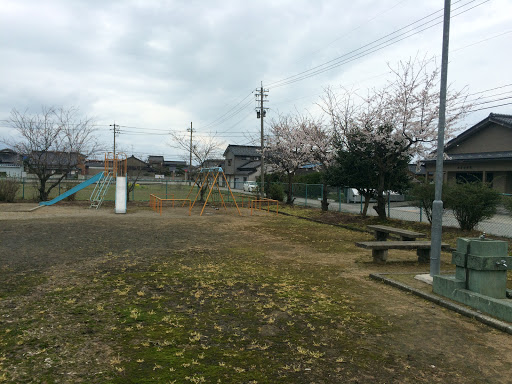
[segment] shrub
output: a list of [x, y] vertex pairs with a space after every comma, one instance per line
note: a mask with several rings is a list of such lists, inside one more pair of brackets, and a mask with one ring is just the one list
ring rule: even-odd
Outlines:
[[[423, 183], [419, 184], [415, 184], [410, 192], [412, 196], [416, 203], [416, 206], [420, 208], [424, 208], [428, 221], [432, 224], [432, 212], [433, 202], [435, 198], [435, 184]], [[445, 191], [443, 187], [443, 195]]]
[[20, 183], [17, 180], [13, 179], [4, 179], [0, 180], [0, 201], [10, 202], [14, 202], [17, 193], [20, 187]]
[[453, 213], [462, 230], [473, 230], [482, 220], [490, 218], [496, 213], [497, 206], [501, 198], [499, 193], [484, 183], [479, 182], [477, 183], [452, 184], [446, 186], [446, 206], [453, 210]]
[[269, 193], [270, 199], [281, 201], [283, 201], [285, 196], [284, 189], [281, 183], [272, 183], [269, 188]]
[[512, 196], [503, 196], [503, 197], [502, 201], [505, 208], [511, 215], [512, 213]]

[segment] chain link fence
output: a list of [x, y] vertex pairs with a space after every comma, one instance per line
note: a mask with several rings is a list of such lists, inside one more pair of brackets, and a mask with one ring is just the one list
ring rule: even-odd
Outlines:
[[[331, 187], [324, 188], [323, 184], [312, 184], [294, 183], [291, 188], [295, 205], [321, 209], [321, 201], [326, 193], [330, 211], [358, 214], [363, 212], [364, 198], [351, 188]], [[128, 178], [129, 188], [129, 201], [135, 201], [144, 202], [149, 201], [149, 195], [153, 194], [160, 197], [180, 199], [186, 198], [195, 199], [199, 189], [192, 181], [164, 179], [142, 179]], [[418, 207], [414, 201], [403, 195], [391, 194], [387, 195], [386, 211], [388, 218], [420, 222], [428, 222], [427, 216], [424, 209]], [[480, 222], [476, 228], [479, 231], [494, 235], [512, 238], [512, 212], [500, 205], [495, 215], [491, 218]], [[19, 186], [16, 196], [16, 201], [38, 201], [38, 183], [36, 179], [18, 179]], [[261, 188], [248, 187], [244, 188], [244, 182], [237, 181], [229, 184], [238, 202], [244, 195], [247, 199], [251, 196], [257, 196]], [[51, 190], [49, 198], [54, 198], [86, 180], [84, 179], [64, 180]], [[70, 200], [88, 200], [95, 186], [91, 185], [66, 198]], [[458, 223], [453, 214], [450, 210], [445, 210], [443, 217], [443, 226], [458, 227]], [[228, 203], [232, 199], [225, 183], [220, 183], [223, 196]], [[105, 201], [115, 201], [115, 188], [111, 187], [105, 197]], [[367, 214], [373, 216], [378, 216], [373, 208], [376, 203], [371, 200]], [[271, 183], [280, 186], [285, 197], [288, 190], [288, 184], [282, 183]]]

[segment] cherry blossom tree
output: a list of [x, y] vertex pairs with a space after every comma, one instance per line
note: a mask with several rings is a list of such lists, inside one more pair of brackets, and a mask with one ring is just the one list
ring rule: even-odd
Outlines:
[[269, 137], [267, 140], [267, 148], [266, 152], [270, 163], [274, 165], [274, 170], [278, 172], [282, 172], [286, 175], [288, 183], [287, 198], [287, 204], [293, 204], [293, 198], [292, 189], [293, 177], [299, 168], [310, 161], [311, 157], [308, 144], [308, 139], [305, 128], [306, 122], [302, 115], [281, 115], [276, 119], [272, 119], [270, 125]]
[[[343, 89], [341, 95], [337, 95], [331, 88], [326, 89], [321, 105], [323, 110], [329, 117], [339, 144], [348, 150], [358, 150], [360, 154], [366, 154], [364, 161], [371, 160], [378, 175], [374, 186], [377, 202], [376, 211], [381, 218], [385, 218], [385, 197], [386, 177], [391, 177], [396, 170], [397, 165], [407, 158], [423, 159], [431, 153], [437, 142], [437, 131], [439, 96], [439, 71], [433, 59], [421, 59], [416, 58], [403, 62], [399, 62], [396, 67], [390, 67], [394, 77], [383, 88], [370, 90], [367, 96], [358, 96]], [[465, 116], [471, 105], [466, 103], [467, 95], [466, 90], [458, 91], [449, 90], [447, 97], [447, 116], [445, 132], [446, 139], [452, 137], [457, 123]], [[370, 148], [381, 148], [378, 154]], [[371, 142], [378, 143], [378, 146], [370, 145]]]
[[327, 200], [328, 194], [328, 184], [327, 173], [331, 165], [333, 164], [335, 155], [334, 144], [335, 143], [334, 136], [335, 131], [329, 126], [325, 124], [321, 116], [319, 117], [315, 117], [311, 115], [301, 116], [302, 123], [300, 126], [303, 131], [303, 136], [306, 140], [305, 141], [306, 151], [309, 152], [309, 160], [319, 167], [323, 174], [322, 179], [323, 188], [322, 205], [322, 210], [327, 212], [329, 204]]

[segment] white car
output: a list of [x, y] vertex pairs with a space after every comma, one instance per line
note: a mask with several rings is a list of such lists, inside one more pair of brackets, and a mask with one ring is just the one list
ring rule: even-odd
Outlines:
[[245, 181], [243, 185], [243, 190], [248, 192], [252, 192], [256, 190], [258, 187], [257, 183], [254, 181]]

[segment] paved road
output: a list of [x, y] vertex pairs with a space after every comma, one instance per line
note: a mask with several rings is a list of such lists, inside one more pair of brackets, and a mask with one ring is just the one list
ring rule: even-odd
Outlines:
[[[482, 221], [476, 228], [479, 231], [492, 235], [508, 237], [512, 238], [512, 216], [502, 214], [498, 214], [490, 219]], [[412, 206], [398, 206], [391, 204], [390, 213], [389, 217], [408, 221], [427, 222], [427, 218], [423, 210], [421, 217], [419, 208]], [[329, 210], [354, 213], [360, 213], [361, 207], [360, 203], [343, 203], [333, 202], [329, 204]], [[443, 226], [458, 227], [458, 224], [452, 212], [448, 210], [443, 214]], [[310, 207], [321, 207], [321, 202], [317, 200], [308, 199], [306, 204]], [[300, 205], [305, 205], [305, 199], [299, 198], [295, 198], [295, 204]], [[368, 215], [378, 216], [372, 208], [372, 203], [368, 210]], [[386, 211], [388, 210], [386, 206]]]
[[[512, 238], [512, 215], [498, 214], [489, 219], [483, 221], [475, 228], [478, 230], [487, 234]], [[412, 206], [400, 206], [402, 203], [391, 203], [390, 212], [389, 217], [409, 221], [428, 222], [424, 210], [420, 216], [420, 208]], [[346, 212], [358, 214], [361, 212], [361, 203], [347, 203], [331, 202], [329, 205], [329, 211], [335, 211]], [[452, 212], [447, 209], [443, 216], [443, 226], [455, 227], [458, 228], [459, 226]], [[307, 207], [321, 208], [321, 200], [307, 199]], [[305, 199], [296, 197], [295, 204], [304, 206], [306, 203]], [[368, 210], [368, 215], [377, 216], [376, 212], [372, 208], [372, 203]], [[244, 193], [241, 189], [235, 192]]]

